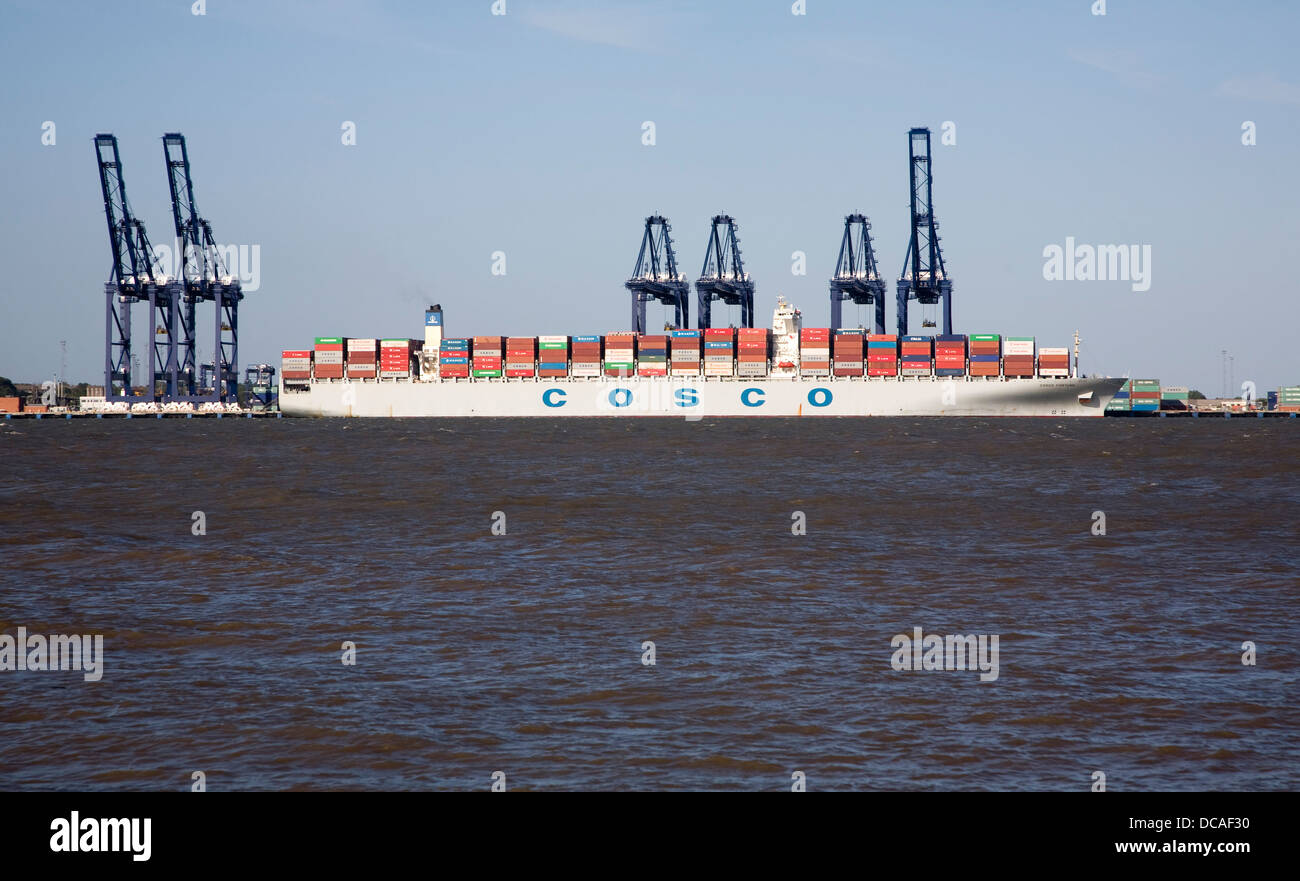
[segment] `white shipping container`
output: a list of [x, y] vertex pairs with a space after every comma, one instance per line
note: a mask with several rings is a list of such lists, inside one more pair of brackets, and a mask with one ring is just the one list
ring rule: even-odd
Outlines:
[[700, 372], [698, 368], [672, 368], [670, 372], [672, 376], [698, 376]]
[[862, 361], [851, 361], [837, 360], [833, 363], [836, 368], [847, 369], [862, 369], [864, 365]]
[[407, 377], [411, 374], [409, 370], [384, 370], [379, 372], [379, 376], [382, 378], [396, 378]]
[[1069, 373], [1068, 369], [1060, 368], [1043, 368], [1038, 371], [1040, 376], [1045, 377], [1068, 377]]
[[1034, 355], [1034, 344], [1031, 342], [1008, 342], [1003, 343], [1003, 355]]
[[1043, 347], [1038, 350], [1039, 356], [1069, 356], [1069, 349], [1064, 347]]
[[554, 343], [567, 344], [569, 340], [568, 336], [558, 335], [550, 335], [548, 336], [539, 336], [538, 339], [539, 343]]
[[1179, 394], [1185, 394], [1189, 393], [1189, 387], [1176, 387], [1168, 386], [1160, 388], [1162, 393]]
[[359, 339], [349, 338], [347, 342], [347, 348], [349, 351], [358, 350], [371, 351], [377, 347], [377, 339]]

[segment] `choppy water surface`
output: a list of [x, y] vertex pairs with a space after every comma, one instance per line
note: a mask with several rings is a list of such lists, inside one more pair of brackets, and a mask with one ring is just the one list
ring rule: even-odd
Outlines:
[[[732, 420], [476, 421], [291, 420], [0, 422], [0, 633], [103, 633], [107, 663], [99, 683], [72, 672], [0, 672], [0, 789], [188, 789], [193, 770], [205, 771], [209, 789], [354, 788], [488, 788], [499, 769], [512, 789], [786, 789], [798, 769], [812, 789], [1088, 789], [1098, 769], [1111, 789], [1300, 789], [1300, 569], [1300, 426], [1290, 420]], [[981, 683], [977, 672], [894, 671], [890, 638], [918, 627], [931, 634], [999, 634], [999, 679]], [[357, 643], [357, 665], [341, 664], [342, 641]], [[1242, 642], [1257, 644], [1258, 665], [1242, 666]], [[204, 511], [207, 535], [191, 535], [192, 512]], [[792, 535], [792, 512], [805, 512], [807, 535]], [[1107, 535], [1093, 536], [1094, 511], [1105, 512]], [[642, 664], [643, 641], [655, 642], [656, 665]], [[507, 535], [491, 534], [495, 511], [505, 513]]]

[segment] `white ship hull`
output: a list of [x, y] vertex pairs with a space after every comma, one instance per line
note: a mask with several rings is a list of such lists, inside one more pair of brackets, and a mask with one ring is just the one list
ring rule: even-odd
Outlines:
[[1125, 380], [1117, 378], [811, 377], [631, 377], [600, 378], [312, 381], [303, 391], [281, 385], [279, 401], [282, 412], [290, 416], [346, 417], [566, 417], [655, 416], [685, 418], [764, 416], [788, 417], [805, 416], [857, 417], [872, 416], [976, 416], [1100, 417]]

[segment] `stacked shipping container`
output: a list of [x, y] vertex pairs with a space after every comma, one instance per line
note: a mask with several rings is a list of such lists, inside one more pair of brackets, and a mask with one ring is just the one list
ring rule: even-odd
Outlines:
[[918, 376], [931, 375], [933, 351], [933, 338], [926, 336], [903, 336], [900, 341], [901, 347], [901, 366], [900, 371], [902, 376]]
[[379, 374], [380, 378], [406, 378], [410, 376], [415, 350], [410, 339], [386, 339], [380, 341]]
[[604, 372], [608, 376], [631, 375], [635, 374], [635, 347], [636, 335], [631, 332], [621, 332], [605, 335]]
[[372, 379], [377, 376], [378, 366], [377, 355], [378, 339], [356, 339], [348, 338], [347, 343], [347, 358], [346, 371], [348, 378]]
[[282, 354], [281, 375], [286, 381], [307, 381], [311, 378], [312, 358], [312, 350], [283, 350]]
[[736, 331], [737, 340], [736, 372], [738, 376], [751, 377], [768, 375], [769, 331], [765, 328], [741, 328]]
[[831, 347], [830, 340], [831, 334], [829, 328], [802, 328], [800, 332], [800, 374], [804, 376], [825, 376], [831, 373]]
[[935, 338], [935, 374], [939, 376], [963, 376], [966, 371], [966, 337], [962, 335], [940, 335]]
[[859, 329], [837, 329], [833, 336], [832, 356], [833, 360], [833, 375], [838, 376], [862, 376], [864, 371], [863, 332]]
[[443, 338], [439, 353], [439, 375], [444, 378], [468, 378], [470, 373], [470, 342], [468, 338]]
[[1001, 336], [994, 334], [977, 334], [968, 336], [969, 360], [968, 370], [971, 376], [988, 377], [995, 377], [1000, 375], [1001, 346]]
[[668, 376], [668, 336], [662, 333], [654, 335], [641, 335], [637, 342], [637, 375], [642, 376]]
[[500, 336], [474, 336], [472, 340], [471, 369], [471, 375], [476, 378], [498, 378], [502, 375], [504, 347], [504, 338]]
[[571, 341], [572, 353], [572, 361], [571, 372], [574, 377], [597, 377], [601, 375], [601, 364], [602, 354], [601, 337], [597, 335], [573, 336]]
[[1035, 339], [1022, 337], [1007, 337], [1003, 343], [1003, 375], [1009, 377], [1033, 377], [1035, 370]]
[[704, 330], [704, 372], [706, 376], [732, 376], [734, 371], [734, 330], [730, 328], [709, 328]]
[[867, 355], [866, 370], [868, 376], [896, 376], [898, 369], [898, 336], [890, 334], [868, 334], [866, 350]]
[[536, 363], [536, 338], [530, 337], [507, 337], [505, 347], [505, 376], [510, 377], [535, 377]]
[[315, 341], [314, 366], [314, 375], [316, 379], [341, 379], [344, 375], [344, 348], [345, 342], [344, 338], [328, 337], [317, 337]]
[[1284, 412], [1300, 412], [1300, 386], [1281, 387], [1277, 393], [1277, 405], [1276, 410]]
[[565, 377], [568, 372], [568, 360], [569, 340], [568, 336], [558, 335], [538, 336], [538, 356], [537, 375], [544, 378]]
[[675, 330], [670, 333], [670, 373], [674, 376], [698, 376], [701, 366], [701, 330]]
[[1132, 379], [1130, 383], [1130, 409], [1135, 412], [1153, 412], [1159, 410], [1160, 404], [1160, 384], [1158, 379]]
[[1051, 348], [1045, 347], [1038, 350], [1038, 376], [1043, 377], [1069, 377], [1069, 348]]

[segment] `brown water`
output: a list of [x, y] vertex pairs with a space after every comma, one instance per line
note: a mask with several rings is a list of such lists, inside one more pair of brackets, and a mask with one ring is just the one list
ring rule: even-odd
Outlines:
[[[764, 420], [442, 421], [289, 420], [0, 422], [0, 633], [102, 633], [106, 659], [101, 682], [71, 671], [0, 671], [0, 789], [186, 789], [198, 769], [211, 789], [364, 788], [487, 789], [500, 769], [510, 789], [789, 789], [793, 771], [804, 771], [809, 789], [1088, 789], [1098, 769], [1111, 789], [1300, 789], [1300, 566], [1300, 422], [1289, 420]], [[894, 671], [890, 638], [918, 627], [935, 634], [998, 634], [1000, 649], [996, 682], [969, 671]], [[341, 664], [342, 641], [357, 643], [356, 666]], [[207, 535], [191, 535], [192, 511], [205, 512]], [[1258, 665], [1242, 665], [1242, 642], [1257, 644]], [[792, 535], [792, 511], [805, 512], [807, 535]], [[1093, 536], [1093, 511], [1105, 512], [1107, 535]], [[655, 642], [656, 665], [641, 663], [644, 640]], [[494, 511], [506, 514], [506, 535], [491, 534]]]

